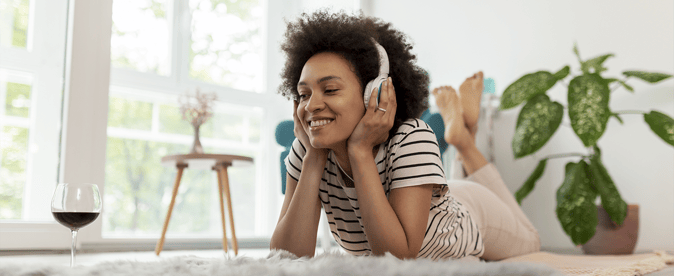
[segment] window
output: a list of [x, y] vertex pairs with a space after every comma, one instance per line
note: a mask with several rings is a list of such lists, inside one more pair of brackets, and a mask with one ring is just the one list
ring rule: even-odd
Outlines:
[[[215, 92], [218, 96], [213, 117], [200, 128], [200, 139], [207, 153], [237, 154], [251, 157], [256, 161], [254, 166], [232, 167], [228, 170], [237, 237], [244, 238], [270, 234], [264, 222], [277, 215], [266, 212], [263, 193], [268, 190], [261, 174], [266, 160], [275, 156], [265, 153], [272, 140], [263, 135], [264, 110], [273, 109], [273, 104], [260, 101], [264, 83], [262, 69], [263, 47], [261, 35], [264, 27], [264, 2], [257, 0], [166, 0], [128, 1], [115, 0], [113, 4], [111, 48], [112, 73], [109, 102], [103, 224], [102, 237], [156, 237], [161, 231], [171, 197], [177, 170], [173, 167], [163, 167], [160, 162], [162, 156], [189, 153], [193, 139], [193, 130], [190, 124], [182, 120], [177, 101], [179, 95], [198, 88], [205, 92]], [[188, 169], [183, 174], [167, 235], [180, 236], [218, 237], [222, 235], [216, 174], [212, 171]]]
[[0, 139], [1, 164], [0, 169], [0, 219], [13, 220], [21, 220], [23, 217], [22, 213], [25, 208], [23, 202], [27, 181], [28, 148], [30, 124], [30, 98], [32, 83], [31, 74], [16, 72], [0, 69], [0, 95], [3, 100], [3, 109]]
[[38, 221], [49, 222], [53, 221], [50, 210], [51, 195], [58, 180], [60, 126], [66, 35], [67, 1], [21, 0], [0, 0], [0, 222], [4, 223], [30, 221], [34, 222]]
[[[283, 60], [278, 49], [284, 31], [283, 20], [297, 15], [305, 1], [226, 0], [210, 2], [183, 0], [127, 1], [118, 0], [80, 1], [74, 6], [70, 0], [0, 0], [0, 162], [0, 249], [64, 249], [70, 246], [69, 231], [53, 220], [49, 206], [55, 185], [60, 180], [99, 183], [104, 201], [103, 215], [80, 233], [78, 240], [84, 248], [114, 243], [154, 245], [167, 210], [175, 169], [163, 167], [158, 162], [163, 155], [185, 153], [192, 143], [192, 132], [177, 114], [177, 96], [198, 87], [205, 92], [215, 91], [219, 98], [214, 117], [201, 129], [202, 145], [210, 152], [239, 154], [255, 158], [254, 166], [231, 167], [229, 173], [237, 233], [241, 246], [249, 236], [268, 239], [276, 223], [283, 198], [280, 191], [279, 155], [282, 150], [273, 139], [274, 128], [282, 120], [291, 119], [291, 103], [275, 93]], [[218, 241], [221, 231], [214, 172], [185, 170], [168, 236], [205, 237]], [[221, 40], [219, 31], [208, 29], [201, 31], [201, 25], [214, 20], [243, 28], [232, 34], [232, 41]], [[99, 34], [112, 31], [109, 44], [102, 45]], [[100, 60], [108, 50], [106, 45], [110, 45], [110, 57]], [[64, 99], [64, 82], [69, 94]], [[137, 17], [132, 21], [123, 22], [130, 17]], [[90, 51], [75, 51], [84, 47]]]
[[[175, 167], [163, 167], [159, 161], [162, 156], [188, 153], [193, 139], [192, 126], [182, 120], [175, 97], [146, 92], [142, 98], [135, 97], [139, 92], [126, 93], [124, 88], [112, 87], [109, 105], [106, 175], [105, 209], [114, 211], [104, 214], [104, 235], [120, 237], [135, 236], [153, 237], [160, 233], [171, 197], [176, 171]], [[209, 234], [217, 236], [222, 234], [215, 174], [208, 170], [188, 170], [184, 172], [169, 229], [170, 234]], [[255, 160], [261, 159], [259, 131], [259, 122], [263, 113], [260, 107], [247, 110], [231, 105], [220, 103], [215, 108], [214, 115], [200, 130], [201, 140], [206, 152], [234, 154], [251, 157]], [[242, 167], [232, 167], [228, 169], [237, 229], [242, 233], [255, 233], [254, 221], [244, 218], [255, 218], [255, 204], [256, 174], [254, 166]]]
[[133, 70], [138, 72], [151, 73], [163, 76], [170, 76], [171, 62], [171, 30], [172, 24], [171, 10], [171, 1], [165, 0], [154, 0], [150, 1], [113, 1], [113, 20], [111, 42], [111, 63], [113, 67]]
[[212, 1], [190, 0], [191, 34], [189, 49], [189, 75], [191, 79], [218, 84], [242, 90], [260, 92], [262, 88], [262, 66], [261, 52], [262, 48], [261, 29], [263, 12], [259, 0], [245, 1]]
[[0, 2], [0, 15], [2, 15], [2, 19], [0, 37], [0, 46], [2, 47], [9, 48], [28, 49], [28, 40], [30, 37], [28, 33], [29, 29], [29, 22], [31, 18], [30, 7], [31, 2], [28, 0], [9, 0]]

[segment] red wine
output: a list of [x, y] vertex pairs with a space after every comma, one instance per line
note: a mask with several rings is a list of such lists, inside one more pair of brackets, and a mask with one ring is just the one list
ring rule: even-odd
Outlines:
[[100, 213], [98, 212], [52, 212], [55, 219], [61, 224], [69, 228], [74, 231], [87, 225], [96, 220]]

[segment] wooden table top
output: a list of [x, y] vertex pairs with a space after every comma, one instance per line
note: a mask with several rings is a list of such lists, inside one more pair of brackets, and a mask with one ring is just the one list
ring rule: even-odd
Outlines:
[[253, 164], [253, 158], [239, 155], [215, 154], [205, 154], [193, 153], [189, 154], [171, 155], [162, 157], [161, 162], [164, 166], [174, 167], [178, 164], [184, 164], [188, 166], [188, 168], [201, 169], [210, 169], [217, 164], [223, 164], [227, 166], [248, 165]]

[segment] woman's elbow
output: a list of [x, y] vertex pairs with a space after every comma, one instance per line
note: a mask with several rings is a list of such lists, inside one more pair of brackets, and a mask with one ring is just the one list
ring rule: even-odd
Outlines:
[[375, 253], [372, 255], [379, 256], [383, 256], [387, 253], [384, 253], [387, 252], [399, 259], [402, 260], [412, 260], [416, 259], [418, 254], [411, 252], [407, 251], [399, 252], [401, 251], [396, 252], [388, 251], [384, 251], [386, 252], [380, 253]]
[[270, 251], [283, 250], [293, 254], [298, 257], [306, 257], [313, 258], [315, 254], [315, 250], [305, 250], [296, 248], [292, 248], [290, 247], [286, 244], [282, 244], [274, 241], [273, 237], [270, 243]]

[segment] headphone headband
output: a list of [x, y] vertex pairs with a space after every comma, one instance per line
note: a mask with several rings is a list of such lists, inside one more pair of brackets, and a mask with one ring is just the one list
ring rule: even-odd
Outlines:
[[389, 62], [388, 58], [387, 53], [383, 47], [373, 38], [371, 38], [371, 39], [375, 45], [376, 49], [378, 50], [378, 54], [380, 63], [379, 76], [387, 75], [385, 76], [388, 77], [389, 71]]
[[[381, 83], [387, 79], [389, 74], [389, 62], [388, 58], [387, 53], [383, 47], [373, 38], [370, 38], [374, 44], [376, 48], [378, 53], [379, 61], [380, 66], [378, 76], [374, 79], [369, 82], [368, 83], [365, 88], [364, 95], [364, 99], [365, 107], [367, 108], [368, 103], [372, 95], [372, 91], [375, 87], [378, 88], [380, 87]], [[378, 95], [374, 98], [377, 102], [377, 107], [379, 98]]]

